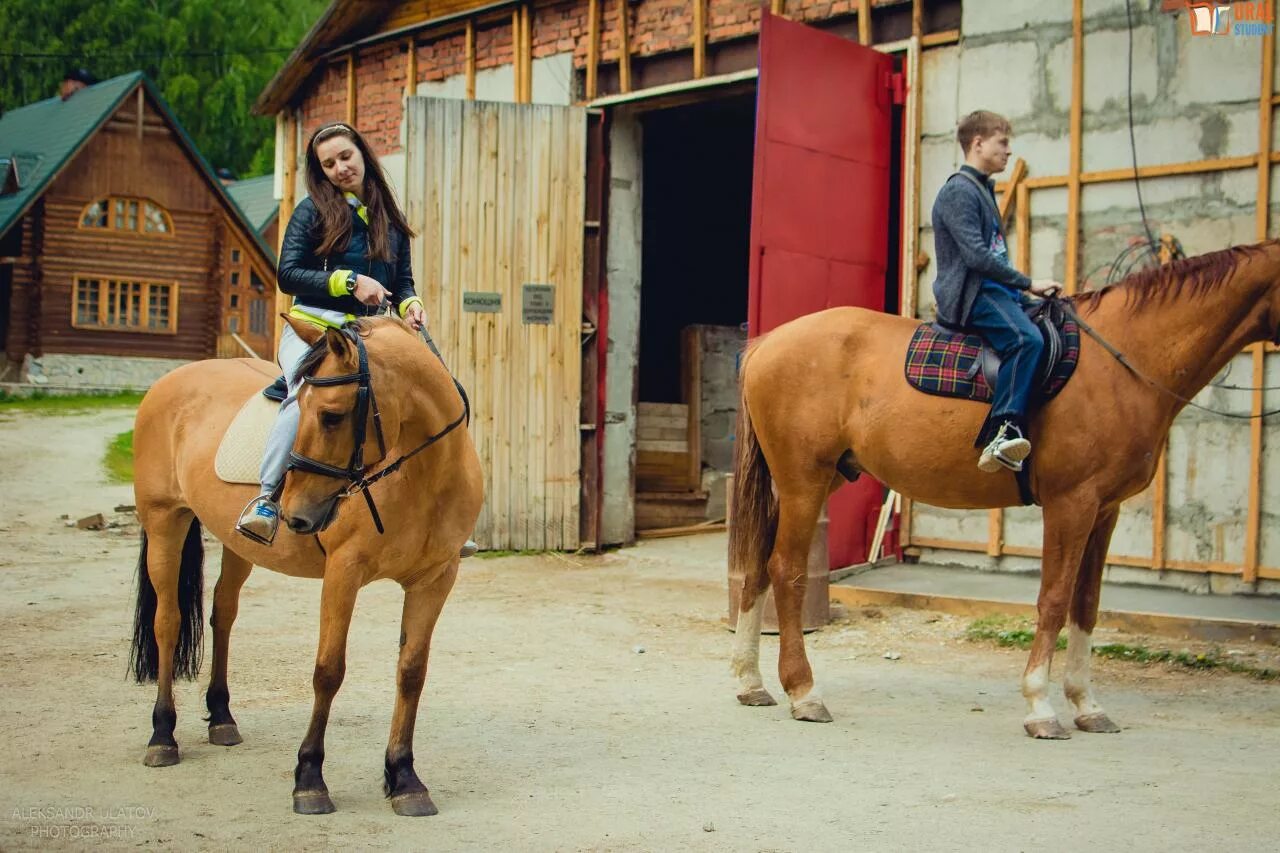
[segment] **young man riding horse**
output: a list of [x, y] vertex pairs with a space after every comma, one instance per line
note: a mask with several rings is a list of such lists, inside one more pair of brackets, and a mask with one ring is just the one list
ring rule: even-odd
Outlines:
[[1009, 265], [1009, 255], [995, 198], [992, 176], [1004, 170], [1010, 156], [1011, 125], [1006, 118], [981, 109], [963, 118], [956, 134], [966, 162], [941, 188], [932, 210], [938, 276], [933, 285], [939, 325], [980, 334], [1001, 356], [991, 413], [979, 437], [979, 446], [985, 445], [977, 467], [990, 474], [1004, 467], [1018, 472], [1031, 451], [1026, 419], [1028, 407], [1044, 345], [1041, 334], [1022, 310], [1028, 293], [1047, 298], [1062, 290], [1059, 282], [1049, 280], [1033, 281]]

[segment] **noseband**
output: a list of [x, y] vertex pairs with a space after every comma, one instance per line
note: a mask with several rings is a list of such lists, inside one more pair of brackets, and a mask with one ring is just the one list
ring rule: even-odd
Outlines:
[[[384, 528], [369, 488], [377, 481], [396, 472], [405, 461], [439, 441], [465, 422], [469, 422], [470, 409], [467, 395], [461, 385], [454, 379], [463, 403], [463, 412], [440, 431], [431, 435], [422, 443], [373, 474], [368, 472], [386, 458], [387, 452], [380, 415], [369, 372], [367, 351], [362, 338], [352, 325], [340, 330], [355, 345], [358, 356], [358, 371], [354, 373], [330, 377], [305, 376], [302, 381], [316, 387], [330, 387], [357, 384], [356, 405], [354, 410], [355, 438], [354, 448], [345, 469], [291, 451], [286, 472], [297, 471], [348, 481], [345, 485], [329, 497], [330, 507], [321, 529], [327, 527], [336, 513], [337, 501], [359, 493], [363, 494], [378, 533], [384, 533]], [[379, 449], [378, 459], [365, 465], [363, 456], [368, 422], [371, 416]], [[428, 346], [439, 356], [428, 338]]]

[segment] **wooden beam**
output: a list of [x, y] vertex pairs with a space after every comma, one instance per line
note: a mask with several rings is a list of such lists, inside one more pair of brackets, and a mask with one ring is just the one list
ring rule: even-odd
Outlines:
[[862, 46], [871, 46], [871, 23], [870, 0], [858, 0], [858, 6], [857, 19], [859, 35], [859, 41]]
[[532, 36], [533, 15], [534, 11], [532, 3], [526, 3], [522, 8], [522, 30], [524, 65], [524, 70], [522, 76], [524, 86], [523, 103], [531, 103], [533, 99], [533, 59]]
[[619, 76], [621, 92], [628, 94], [631, 90], [631, 74], [629, 24], [629, 11], [630, 7], [629, 0], [618, 0], [619, 18]]
[[516, 7], [512, 9], [511, 20], [512, 44], [513, 88], [513, 101], [517, 103], [521, 102], [523, 89], [521, 77], [523, 69], [523, 63], [521, 57], [522, 40], [521, 7]]
[[346, 123], [351, 127], [355, 129], [358, 117], [355, 68], [355, 50], [347, 54], [346, 78], [347, 88]]
[[140, 142], [144, 137], [144, 117], [145, 101], [144, 86], [138, 85], [136, 92], [136, 128], [137, 138]]
[[[915, 92], [913, 113], [914, 125], [908, 143], [912, 149], [912, 158], [915, 164], [911, 179], [911, 208], [914, 214], [910, 239], [913, 246], [917, 245], [920, 225], [920, 154], [922, 130], [922, 79], [921, 40], [923, 27], [922, 20], [922, 0], [912, 0], [912, 37], [916, 44], [913, 60], [910, 65], [909, 84]], [[900, 548], [906, 548], [915, 545], [912, 530], [913, 524], [914, 502], [904, 495], [901, 503], [900, 526]], [[912, 286], [903, 299], [910, 298], [910, 305], [903, 305], [903, 314], [914, 318], [916, 311], [915, 301], [919, 273], [913, 261], [910, 268]]]
[[1022, 181], [1017, 184], [1015, 207], [1017, 243], [1017, 261], [1018, 269], [1028, 276], [1032, 275], [1031, 264], [1031, 231], [1030, 190], [1026, 182]]
[[913, 37], [923, 40], [924, 36], [923, 15], [923, 0], [912, 0], [912, 33]]
[[[296, 204], [296, 170], [298, 155], [298, 124], [294, 109], [287, 109], [282, 116], [283, 149], [281, 167], [282, 194], [278, 216], [280, 224], [278, 229], [277, 256], [280, 251], [288, 222]], [[293, 297], [277, 289], [276, 298], [273, 348], [281, 339], [284, 323], [283, 315], [289, 311]]]
[[706, 6], [707, 0], [692, 0], [693, 4], [693, 77], [700, 78], [705, 77], [706, 63]]
[[770, 10], [773, 15], [781, 16], [785, 15], [785, 0], [771, 0], [771, 8]]
[[1069, 127], [1070, 131], [1069, 144], [1068, 205], [1064, 285], [1068, 294], [1076, 293], [1079, 285], [1078, 278], [1080, 243], [1080, 210], [1082, 143], [1083, 80], [1083, 0], [1073, 0], [1072, 73], [1072, 88]]
[[406, 76], [405, 93], [405, 97], [410, 97], [416, 95], [417, 81], [417, 67], [416, 44], [415, 39], [410, 37], [407, 42]]
[[959, 29], [953, 29], [924, 35], [921, 39], [922, 48], [929, 48], [959, 43], [961, 34]]
[[1166, 541], [1168, 452], [1166, 443], [1161, 451], [1154, 479], [1152, 518], [1152, 550], [1151, 569], [1159, 571], [1166, 569]]
[[474, 100], [476, 95], [476, 48], [475, 25], [474, 20], [468, 19], [466, 23], [464, 42], [465, 40], [465, 76], [466, 96], [467, 100]]
[[1019, 157], [1014, 164], [1010, 179], [1004, 186], [1004, 191], [999, 203], [999, 210], [1002, 228], [1007, 226], [1010, 207], [1014, 201], [1016, 193], [1027, 173], [1027, 167], [1025, 161]]
[[[1252, 583], [1258, 579], [1261, 515], [1261, 493], [1263, 454], [1263, 420], [1266, 351], [1262, 344], [1256, 344], [1251, 348], [1253, 384], [1250, 430], [1250, 463], [1244, 561], [1242, 581]], [[1273, 26], [1262, 38], [1261, 88], [1259, 102], [1259, 145], [1257, 161], [1256, 238], [1261, 243], [1269, 238], [1272, 130], [1274, 106], [1274, 63], [1275, 35]]]
[[598, 88], [599, 43], [600, 37], [600, 0], [589, 0], [588, 9], [588, 37], [586, 67], [585, 96], [586, 100], [592, 100], [597, 96]]

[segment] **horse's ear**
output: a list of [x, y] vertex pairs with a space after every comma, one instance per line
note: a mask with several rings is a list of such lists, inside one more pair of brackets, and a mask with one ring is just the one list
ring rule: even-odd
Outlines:
[[347, 338], [340, 330], [332, 328], [328, 328], [324, 330], [324, 339], [331, 353], [337, 356], [345, 358], [351, 354], [350, 344]]
[[300, 339], [310, 346], [319, 341], [324, 332], [322, 328], [312, 323], [287, 314], [282, 314], [285, 320], [294, 331]]

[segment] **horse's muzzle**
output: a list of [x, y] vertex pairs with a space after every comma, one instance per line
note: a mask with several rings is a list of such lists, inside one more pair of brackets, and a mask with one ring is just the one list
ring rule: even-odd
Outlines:
[[323, 502], [293, 513], [281, 513], [290, 530], [296, 534], [303, 535], [313, 535], [324, 531], [332, 523], [337, 513], [337, 498], [333, 497]]

